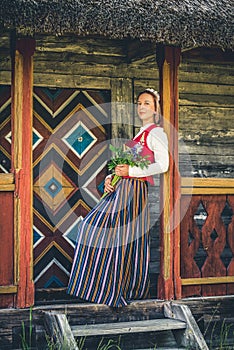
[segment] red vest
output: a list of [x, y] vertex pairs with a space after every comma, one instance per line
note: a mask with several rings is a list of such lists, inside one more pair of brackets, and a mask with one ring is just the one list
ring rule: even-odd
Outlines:
[[[151, 130], [157, 127], [155, 124], [151, 125], [140, 133], [139, 135], [132, 140], [131, 140], [126, 143], [127, 146], [132, 148], [137, 142], [143, 146], [142, 150], [140, 154], [142, 156], [148, 156], [147, 160], [148, 159], [151, 163], [154, 163], [155, 162], [154, 158], [154, 154], [152, 150], [148, 147], [147, 140], [148, 135]], [[146, 181], [148, 181], [151, 185], [155, 185], [154, 184], [153, 176], [149, 176], [147, 177], [142, 177], [139, 179]], [[124, 178], [132, 178], [129, 176], [124, 176]]]

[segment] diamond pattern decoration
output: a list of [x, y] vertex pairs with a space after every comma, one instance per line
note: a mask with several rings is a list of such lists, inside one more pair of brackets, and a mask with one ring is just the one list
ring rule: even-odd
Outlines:
[[69, 243], [74, 249], [75, 247], [76, 239], [77, 237], [78, 227], [83, 218], [82, 216], [81, 216], [77, 218], [77, 219], [68, 229], [63, 235], [63, 236]]
[[225, 204], [225, 206], [221, 214], [222, 221], [224, 222], [225, 226], [227, 226], [231, 223], [233, 214], [234, 214], [232, 209], [228, 202], [228, 200]]
[[34, 226], [33, 227], [33, 246], [34, 248], [43, 240], [45, 236]]
[[96, 143], [97, 139], [93, 133], [80, 121], [79, 120], [78, 124], [73, 127], [62, 139], [71, 150], [81, 159], [89, 150], [92, 146]]
[[34, 202], [34, 279], [36, 288], [59, 288], [67, 286], [72, 261], [79, 222], [99, 200], [102, 193], [100, 190], [106, 175], [106, 160], [108, 156], [108, 146], [104, 144], [108, 136], [109, 112], [106, 106], [110, 100], [110, 91], [82, 91], [74, 89], [52, 89], [34, 87], [33, 154]]
[[61, 183], [59, 183], [54, 177], [52, 178], [48, 181], [44, 187], [44, 188], [51, 196], [53, 198], [62, 190], [62, 186]]
[[190, 246], [192, 242], [193, 242], [195, 238], [191, 231], [189, 229], [188, 236], [188, 246]]
[[51, 163], [51, 165], [46, 169], [44, 173], [41, 174], [39, 178], [34, 184], [34, 189], [35, 193], [39, 196], [42, 202], [53, 212], [63, 205], [63, 203], [67, 201], [67, 199], [73, 192], [77, 190], [74, 184], [58, 169], [55, 164]]
[[11, 143], [11, 130], [5, 137], [5, 138], [9, 143], [10, 145]]
[[218, 235], [215, 229], [211, 232], [210, 237], [214, 242], [218, 237]]
[[42, 142], [43, 138], [37, 130], [33, 128], [33, 150]]
[[200, 270], [201, 270], [206, 260], [208, 255], [206, 251], [203, 247], [202, 244], [201, 244], [194, 257], [194, 261], [195, 261], [199, 269]]
[[194, 215], [194, 219], [196, 223], [196, 225], [200, 228], [198, 229], [202, 229], [202, 228], [207, 218], [207, 213], [203, 205], [202, 200], [199, 204], [199, 205], [195, 214]]
[[224, 249], [220, 256], [221, 259], [225, 267], [228, 268], [233, 258], [233, 254], [231, 249], [230, 248], [228, 241], [227, 241]]

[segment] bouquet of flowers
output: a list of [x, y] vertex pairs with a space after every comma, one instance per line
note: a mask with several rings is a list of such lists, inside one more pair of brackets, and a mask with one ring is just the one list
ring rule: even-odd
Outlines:
[[[109, 147], [112, 152], [116, 154], [112, 157], [108, 164], [108, 168], [110, 171], [115, 169], [115, 167], [119, 164], [127, 164], [131, 166], [136, 166], [141, 168], [142, 169], [149, 166], [150, 162], [148, 159], [148, 156], [141, 156], [141, 152], [143, 147], [141, 144], [137, 143], [131, 148], [127, 148], [125, 151], [123, 148], [118, 148], [111, 145]], [[113, 172], [113, 177], [111, 183], [112, 186], [115, 186], [117, 182], [121, 179], [121, 176], [119, 176], [114, 173]], [[104, 198], [108, 193], [105, 192], [101, 198]]]

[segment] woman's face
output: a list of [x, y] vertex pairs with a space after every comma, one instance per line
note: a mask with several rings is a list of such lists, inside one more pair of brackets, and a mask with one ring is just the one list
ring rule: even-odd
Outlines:
[[144, 93], [140, 95], [137, 102], [137, 110], [139, 118], [142, 120], [143, 125], [145, 125], [149, 123], [153, 123], [154, 121], [155, 106], [155, 102], [153, 96], [147, 93]]

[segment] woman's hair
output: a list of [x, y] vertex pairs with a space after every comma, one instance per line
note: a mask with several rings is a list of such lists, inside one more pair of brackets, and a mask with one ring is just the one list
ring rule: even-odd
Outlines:
[[145, 93], [147, 93], [151, 95], [153, 97], [155, 106], [155, 112], [156, 110], [154, 117], [156, 125], [160, 123], [161, 115], [160, 98], [160, 97], [159, 93], [155, 90], [151, 88], [146, 88], [146, 89], [142, 91], [138, 94], [137, 99], [138, 100], [141, 95]]

